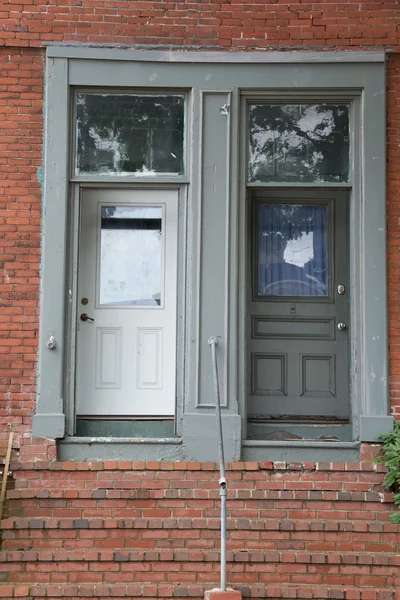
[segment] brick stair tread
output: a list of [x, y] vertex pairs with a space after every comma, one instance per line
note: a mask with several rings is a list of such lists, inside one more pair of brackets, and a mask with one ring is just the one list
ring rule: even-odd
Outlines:
[[[212, 585], [205, 586], [196, 584], [188, 585], [132, 583], [126, 584], [65, 584], [61, 585], [49, 584], [0, 584], [0, 598], [67, 598], [71, 600], [89, 597], [100, 599], [112, 597], [116, 600], [124, 598], [159, 598], [203, 598], [205, 590], [210, 589]], [[232, 587], [242, 592], [243, 598], [262, 598], [290, 600], [296, 599], [325, 600], [397, 600], [395, 588], [361, 588], [353, 586], [309, 586], [281, 584], [264, 585], [256, 584], [246, 586], [236, 585]]]
[[[132, 461], [128, 460], [78, 461], [36, 460], [31, 462], [27, 460], [20, 462], [10, 463], [13, 471], [63, 471], [67, 472], [104, 471], [177, 471], [183, 472], [188, 471], [210, 471], [219, 472], [219, 463], [215, 462], [177, 461]], [[227, 472], [254, 471], [288, 471], [303, 472], [321, 471], [358, 472], [372, 472], [387, 473], [387, 468], [382, 464], [364, 460], [360, 462], [303, 462], [267, 461], [249, 461], [243, 462], [239, 461], [225, 464], [225, 468]]]
[[[6, 550], [0, 551], [0, 563], [31, 562], [148, 562], [219, 562], [220, 554], [218, 550], [193, 550], [183, 549], [141, 550], [131, 550], [122, 548], [110, 550], [95, 549], [69, 550]], [[227, 562], [240, 563], [278, 563], [348, 565], [400, 566], [400, 555], [392, 553], [382, 553], [368, 552], [358, 553], [322, 552], [263, 550], [239, 550], [235, 551], [227, 550]]]
[[[12, 501], [28, 499], [47, 500], [55, 500], [64, 499], [70, 502], [79, 499], [111, 500], [128, 499], [151, 500], [178, 499], [187, 500], [196, 499], [200, 500], [211, 499], [219, 502], [220, 496], [218, 486], [214, 489], [169, 489], [162, 490], [158, 488], [152, 489], [121, 489], [102, 487], [95, 489], [77, 489], [66, 486], [64, 489], [54, 488], [49, 489], [37, 488], [9, 489], [7, 493], [7, 500]], [[285, 489], [280, 490], [260, 489], [254, 490], [228, 489], [228, 500], [238, 500], [260, 501], [265, 500], [286, 501], [291, 500], [308, 501], [343, 502], [377, 502], [382, 504], [393, 502], [393, 494], [382, 490], [380, 485], [377, 491], [349, 491], [309, 489]], [[291, 482], [291, 488], [296, 486], [296, 482]]]
[[[6, 518], [0, 522], [0, 529], [6, 530], [51, 529], [181, 529], [220, 529], [220, 519], [203, 517], [193, 518], [180, 517], [136, 518], [58, 518], [54, 517], [38, 518], [21, 518]], [[269, 519], [227, 518], [227, 530], [274, 531], [328, 531], [388, 533], [400, 533], [400, 525], [384, 521], [363, 519], [357, 520], [337, 520], [333, 514], [331, 519], [324, 518], [316, 519], [298, 518], [281, 519], [273, 518]]]

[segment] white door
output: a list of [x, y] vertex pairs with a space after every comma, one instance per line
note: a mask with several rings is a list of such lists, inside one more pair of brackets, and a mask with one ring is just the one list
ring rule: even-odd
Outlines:
[[178, 192], [174, 190], [104, 190], [88, 189], [82, 191], [78, 278], [76, 396], [77, 415], [106, 416], [171, 416], [175, 413], [177, 245], [177, 220]]

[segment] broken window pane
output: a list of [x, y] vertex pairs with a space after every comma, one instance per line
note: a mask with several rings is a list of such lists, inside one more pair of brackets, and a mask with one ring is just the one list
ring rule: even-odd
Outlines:
[[248, 176], [249, 182], [347, 182], [349, 178], [349, 107], [344, 105], [252, 104], [249, 107], [249, 145]]
[[76, 134], [75, 175], [92, 174], [108, 174], [145, 176], [163, 173], [178, 175], [184, 173], [184, 103], [185, 99], [183, 95], [142, 95], [83, 93], [75, 94]]

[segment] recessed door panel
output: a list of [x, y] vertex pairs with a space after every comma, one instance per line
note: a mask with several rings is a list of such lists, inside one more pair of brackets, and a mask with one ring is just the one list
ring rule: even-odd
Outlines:
[[100, 328], [96, 327], [96, 388], [120, 389], [121, 376], [121, 352], [122, 328]]
[[249, 281], [249, 379], [248, 418], [253, 419], [294, 419], [315, 418], [347, 419], [349, 415], [349, 373], [348, 350], [349, 335], [348, 234], [348, 214], [346, 193], [338, 191], [288, 191], [282, 192], [255, 192], [251, 203], [250, 248], [251, 264]]
[[175, 410], [176, 303], [177, 227], [177, 192], [161, 190], [86, 190], [82, 192], [79, 254], [76, 394], [77, 416], [172, 416]]
[[163, 365], [162, 348], [162, 340], [163, 332], [162, 328], [154, 329], [150, 329], [138, 328], [139, 341], [138, 364], [137, 368], [138, 374], [138, 389], [152, 389], [160, 388], [162, 384], [162, 370]]

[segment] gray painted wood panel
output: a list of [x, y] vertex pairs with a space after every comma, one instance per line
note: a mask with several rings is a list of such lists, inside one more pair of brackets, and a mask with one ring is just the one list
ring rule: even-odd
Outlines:
[[[201, 179], [200, 191], [201, 195], [201, 226], [200, 265], [200, 308], [198, 338], [200, 343], [198, 406], [215, 406], [212, 372], [208, 339], [212, 336], [217, 337], [218, 341], [220, 394], [222, 406], [227, 404], [226, 390], [227, 372], [226, 364], [227, 316], [227, 270], [226, 251], [229, 233], [228, 228], [229, 195], [228, 178], [229, 168], [230, 126], [229, 109], [224, 108], [230, 105], [230, 94], [223, 92], [209, 92], [201, 95], [202, 101], [202, 114]], [[221, 156], [221, 145], [215, 141], [222, 142], [223, 153]]]

